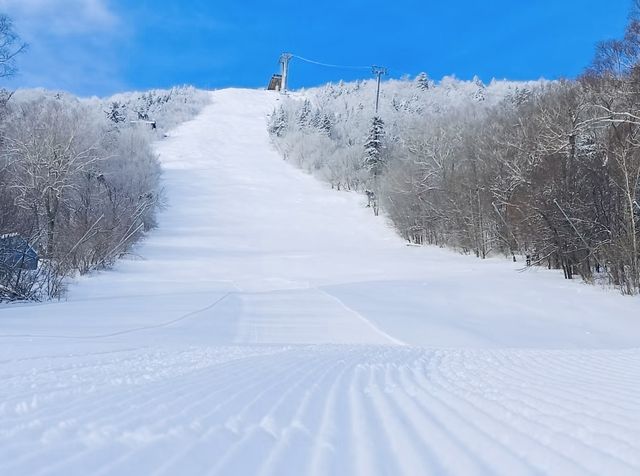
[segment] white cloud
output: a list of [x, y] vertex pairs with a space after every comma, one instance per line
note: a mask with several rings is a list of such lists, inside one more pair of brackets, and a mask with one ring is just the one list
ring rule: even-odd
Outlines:
[[127, 26], [116, 13], [107, 0], [0, 0], [0, 11], [13, 19], [16, 32], [29, 44], [28, 50], [17, 58], [18, 75], [0, 86], [11, 87], [44, 87], [54, 89], [62, 89], [81, 94], [102, 93], [122, 88], [119, 77], [122, 60], [122, 42], [126, 37]]
[[25, 31], [25, 35], [32, 33], [34, 29], [60, 35], [95, 32], [97, 30], [105, 31], [114, 28], [120, 22], [117, 16], [111, 9], [107, 0], [0, 0], [0, 11], [8, 14], [16, 23], [21, 25]]

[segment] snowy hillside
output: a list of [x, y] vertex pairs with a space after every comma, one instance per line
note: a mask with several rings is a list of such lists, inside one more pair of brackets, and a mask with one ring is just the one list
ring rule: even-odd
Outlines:
[[128, 127], [132, 121], [146, 120], [155, 122], [160, 132], [170, 129], [185, 121], [194, 117], [208, 102], [209, 98], [207, 92], [188, 86], [182, 86], [169, 89], [155, 89], [143, 92], [133, 92], [119, 93], [107, 98], [77, 98], [69, 93], [38, 88], [28, 89], [18, 89], [12, 96], [13, 101], [19, 104], [50, 98], [64, 99], [68, 101], [77, 101], [90, 106], [98, 113], [106, 115], [110, 122], [121, 128]]
[[[337, 188], [365, 192], [375, 213], [382, 209], [400, 234], [412, 243], [445, 246], [483, 259], [490, 256], [529, 257], [529, 265], [558, 269], [568, 280], [580, 277], [586, 282], [608, 284], [624, 294], [640, 294], [640, 266], [638, 259], [640, 220], [636, 198], [640, 187], [640, 164], [633, 145], [637, 124], [629, 96], [631, 72], [619, 77], [603, 65], [599, 73], [592, 72], [580, 81], [526, 82], [492, 81], [488, 86], [476, 79], [469, 82], [446, 77], [436, 85], [423, 74], [414, 80], [382, 81], [378, 111], [377, 84], [372, 81], [326, 85], [285, 100], [270, 114], [268, 126], [273, 142], [284, 158]], [[616, 64], [613, 57], [605, 65]]]
[[[513, 81], [493, 79], [486, 85], [477, 76], [471, 80], [462, 80], [452, 76], [446, 76], [436, 82], [431, 79], [424, 72], [413, 79], [392, 79], [383, 81], [380, 93], [380, 115], [389, 117], [398, 112], [410, 112], [422, 114], [442, 114], [461, 109], [469, 110], [471, 102], [487, 107], [494, 106], [507, 98], [514, 101], [521, 100], [533, 91], [550, 82], [542, 79], [535, 81]], [[345, 111], [353, 107], [370, 112], [376, 92], [376, 81], [372, 79], [352, 82], [342, 82], [301, 90], [304, 96], [309, 98], [316, 107], [323, 108], [331, 105], [335, 101], [340, 102]]]
[[633, 475], [640, 473], [640, 301], [572, 281], [545, 269], [521, 272], [521, 264], [500, 259], [476, 260], [437, 248], [408, 246], [381, 217], [372, 216], [360, 194], [336, 191], [281, 159], [271, 144], [265, 121], [280, 99], [265, 91], [224, 90], [211, 93], [211, 102], [197, 118], [174, 129], [158, 146], [168, 207], [158, 217], [159, 226], [135, 250], [135, 257], [118, 262], [114, 270], [78, 280], [63, 303], [0, 305], [0, 474], [79, 475], [205, 474], [228, 475], [606, 474]]

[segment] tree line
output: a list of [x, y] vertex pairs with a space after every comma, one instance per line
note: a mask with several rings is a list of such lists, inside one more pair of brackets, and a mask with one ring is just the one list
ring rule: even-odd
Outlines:
[[367, 191], [372, 207], [384, 210], [402, 236], [414, 243], [447, 246], [484, 258], [497, 253], [516, 259], [526, 256], [528, 264], [562, 270], [567, 280], [579, 276], [589, 282], [607, 282], [629, 295], [640, 291], [640, 20], [632, 16], [623, 38], [598, 44], [593, 64], [576, 80], [524, 83], [465, 81], [446, 78], [436, 84], [423, 73], [413, 80], [390, 81], [383, 84], [383, 107], [378, 117], [372, 117], [372, 81], [332, 85], [306, 92], [307, 101], [288, 99], [270, 116], [269, 129], [277, 148], [290, 160], [325, 179], [335, 188]]
[[[207, 102], [206, 93], [189, 88], [175, 88], [168, 91], [152, 91], [145, 93], [130, 93], [103, 100], [97, 98], [82, 100], [68, 94], [45, 91], [3, 91], [0, 106], [0, 237], [21, 236], [39, 255], [38, 269], [30, 270], [11, 260], [0, 260], [0, 300], [34, 300], [59, 297], [64, 293], [67, 278], [110, 265], [155, 225], [156, 212], [161, 204], [160, 165], [151, 145], [168, 128], [194, 115]], [[0, 58], [8, 58], [5, 73], [15, 72], [12, 52], [17, 52], [18, 41], [8, 18], [0, 16], [0, 48], [5, 45], [5, 54], [0, 52]], [[137, 120], [151, 117], [160, 124], [156, 130]], [[5, 258], [10, 250], [3, 250]], [[4, 239], [5, 244], [15, 241]]]

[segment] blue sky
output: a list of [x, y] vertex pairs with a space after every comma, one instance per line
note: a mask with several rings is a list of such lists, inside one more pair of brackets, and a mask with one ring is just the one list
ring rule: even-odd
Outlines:
[[[43, 87], [66, 90], [82, 95], [106, 95], [118, 91], [185, 84], [209, 88], [232, 86], [262, 87], [277, 68], [279, 53], [287, 51], [322, 62], [349, 65], [387, 65], [392, 76], [413, 75], [425, 70], [435, 80], [447, 74], [467, 79], [477, 75], [486, 82], [492, 78], [525, 79], [575, 77], [589, 63], [596, 42], [623, 34], [631, 0], [420, 0], [370, 1], [352, 0], [304, 2], [299, 1], [135, 0], [0, 0], [0, 10], [13, 17], [17, 31], [30, 43], [30, 50], [19, 59], [20, 74], [4, 85], [11, 87]], [[322, 68], [295, 60], [291, 64], [291, 87], [309, 86], [325, 82], [369, 76], [367, 71]]]

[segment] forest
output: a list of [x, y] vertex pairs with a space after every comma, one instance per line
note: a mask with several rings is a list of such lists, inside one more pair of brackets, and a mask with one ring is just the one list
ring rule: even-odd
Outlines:
[[[162, 202], [159, 162], [150, 145], [172, 127], [194, 116], [208, 101], [207, 93], [187, 87], [122, 94], [106, 99], [81, 99], [66, 93], [38, 90], [0, 91], [0, 300], [36, 300], [60, 297], [64, 294], [67, 278], [109, 266], [155, 225], [155, 215]], [[13, 57], [25, 48], [13, 32], [11, 21], [3, 15], [0, 19], [0, 33], [4, 46], [0, 76], [7, 76], [14, 73]], [[28, 245], [38, 256], [37, 269], [30, 269], [11, 257], [26, 251], [19, 247]]]
[[367, 193], [368, 204], [377, 215], [379, 208], [408, 242], [449, 247], [482, 258], [500, 254], [528, 265], [561, 270], [567, 280], [578, 276], [586, 281], [614, 286], [626, 295], [640, 293], [640, 19], [632, 15], [623, 38], [598, 43], [592, 64], [575, 80], [540, 81], [521, 83], [495, 80], [485, 85], [477, 78], [466, 82], [449, 76], [435, 83], [424, 72], [413, 79], [383, 81], [379, 114], [374, 113], [375, 84], [373, 80], [333, 84], [289, 95], [269, 116], [269, 133], [284, 158], [327, 181], [333, 188]]

